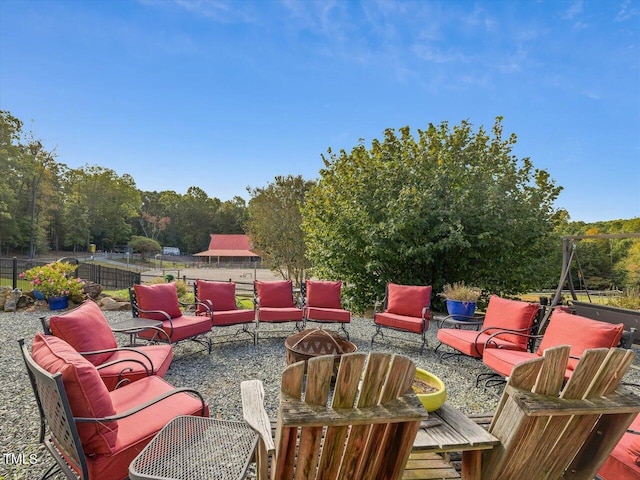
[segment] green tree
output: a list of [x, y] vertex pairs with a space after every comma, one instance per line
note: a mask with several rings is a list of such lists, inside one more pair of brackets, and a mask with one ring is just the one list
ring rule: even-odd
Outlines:
[[8, 249], [17, 247], [20, 243], [20, 230], [17, 216], [19, 203], [19, 198], [17, 189], [19, 172], [21, 168], [22, 150], [20, 144], [22, 132], [22, 122], [7, 111], [0, 110], [0, 254], [4, 245]]
[[550, 274], [545, 259], [553, 250], [554, 202], [560, 191], [546, 171], [535, 169], [529, 158], [518, 159], [511, 153], [517, 139], [514, 134], [503, 140], [501, 120], [498, 116], [490, 136], [481, 126], [475, 134], [467, 120], [451, 129], [446, 121], [438, 126], [431, 124], [414, 139], [408, 127], [401, 128], [399, 137], [393, 129], [386, 130], [383, 141], [374, 140], [369, 150], [361, 143], [349, 153], [343, 150], [336, 154], [329, 150], [319, 180], [309, 193], [303, 214], [308, 256], [317, 275], [345, 280], [360, 307], [365, 307], [381, 295], [387, 282], [432, 285], [437, 293], [445, 283], [461, 281], [482, 287], [486, 292], [512, 294], [536, 288]]
[[90, 213], [89, 220], [89, 237], [93, 239], [100, 249], [107, 250], [119, 244], [126, 244], [131, 236], [131, 219], [137, 217], [141, 202], [140, 195], [131, 176], [127, 174], [120, 176], [113, 170], [97, 166], [86, 166], [71, 173], [68, 196], [75, 196], [74, 201], [79, 202]]
[[135, 252], [141, 253], [143, 259], [145, 259], [147, 254], [157, 254], [161, 252], [162, 248], [160, 244], [155, 240], [150, 238], [139, 236], [132, 236], [128, 244], [133, 250]]
[[247, 188], [251, 196], [248, 207], [249, 219], [246, 225], [247, 232], [253, 242], [255, 249], [267, 263], [285, 279], [294, 279], [299, 285], [304, 279], [305, 271], [309, 264], [305, 257], [306, 251], [303, 232], [301, 228], [302, 221], [301, 210], [304, 206], [306, 195], [313, 183], [304, 179], [300, 176], [290, 176], [284, 177], [279, 176], [265, 188]]

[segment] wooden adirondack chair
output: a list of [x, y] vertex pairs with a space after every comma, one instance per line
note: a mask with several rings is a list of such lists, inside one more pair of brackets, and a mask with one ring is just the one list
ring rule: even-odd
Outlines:
[[501, 445], [484, 452], [482, 459], [482, 480], [519, 480], [524, 478], [537, 479], [592, 479], [640, 410], [640, 398], [618, 387], [622, 378], [636, 356], [632, 351], [618, 348], [602, 348], [585, 350], [571, 377], [563, 387], [570, 346], [559, 346], [545, 350], [543, 357], [518, 364], [512, 372], [489, 430], [495, 436], [501, 440]]
[[283, 372], [275, 444], [272, 438], [270, 421], [263, 407], [264, 392], [260, 380], [245, 381], [241, 384], [244, 418], [261, 436], [257, 457], [258, 479], [268, 479], [268, 456], [273, 455], [271, 462], [271, 479], [294, 479], [301, 480], [339, 478], [354, 480], [363, 479], [400, 479], [421, 421], [428, 415], [411, 389], [416, 367], [412, 361], [401, 355], [353, 353], [342, 355], [331, 401], [328, 406], [334, 365], [334, 355], [315, 357], [308, 361], [308, 371], [305, 379], [305, 362], [298, 362], [287, 367]]

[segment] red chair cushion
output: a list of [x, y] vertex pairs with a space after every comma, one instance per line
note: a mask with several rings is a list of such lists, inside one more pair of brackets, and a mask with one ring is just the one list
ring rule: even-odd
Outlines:
[[286, 281], [256, 281], [256, 289], [260, 307], [283, 308], [294, 307], [294, 304], [292, 290], [292, 280]]
[[[534, 303], [505, 299], [493, 294], [490, 298], [483, 324], [483, 328], [496, 327], [496, 330], [489, 329], [485, 333], [489, 334], [497, 332], [500, 329], [506, 329], [519, 330], [532, 327], [536, 315], [538, 311], [538, 305]], [[526, 350], [528, 338], [523, 336], [508, 334], [501, 334], [500, 339], [506, 342], [510, 342], [516, 345], [522, 350]]]
[[237, 310], [220, 311], [216, 311], [213, 315], [212, 321], [214, 326], [222, 326], [242, 324], [250, 323], [255, 321], [255, 311], [250, 309], [235, 309]]
[[[485, 344], [491, 335], [472, 330], [448, 328], [440, 328], [437, 333], [437, 337], [439, 341], [469, 356], [480, 358], [485, 350]], [[489, 348], [496, 348], [522, 351], [526, 349], [503, 338], [505, 335], [501, 334], [493, 337]]]
[[[622, 437], [607, 459], [598, 471], [598, 478], [605, 480], [636, 479], [640, 479], [640, 435], [627, 432]], [[628, 428], [636, 432], [640, 431], [640, 415], [638, 415]]]
[[[608, 348], [615, 347], [619, 344], [624, 328], [624, 324], [611, 324], [568, 313], [564, 311], [556, 309], [552, 314], [537, 353], [541, 355], [545, 349], [561, 345], [570, 345], [570, 356], [580, 358], [586, 349], [595, 348]], [[579, 360], [571, 358], [568, 363], [568, 368], [574, 370]]]
[[[172, 342], [177, 342], [183, 340], [192, 338], [206, 333], [210, 331], [213, 325], [211, 319], [207, 316], [194, 316], [183, 315], [171, 319], [171, 323], [165, 320], [161, 328], [167, 333]], [[158, 333], [152, 329], [148, 329], [137, 334], [140, 338], [153, 339]]]
[[261, 307], [258, 312], [257, 317], [259, 322], [286, 322], [293, 321], [298, 322], [302, 320], [303, 314], [302, 310], [294, 307], [286, 308], [281, 308]]
[[[64, 340], [78, 352], [86, 352], [113, 348], [117, 348], [117, 341], [103, 313], [96, 303], [91, 300], [87, 300], [78, 307], [65, 313], [51, 316], [49, 322], [52, 334]], [[107, 361], [112, 353], [90, 355], [85, 358], [97, 366]]]
[[400, 330], [414, 333], [423, 334], [423, 327], [425, 332], [428, 328], [428, 322], [423, 326], [423, 322], [420, 316], [406, 316], [386, 312], [382, 313], [379, 313], [374, 316], [374, 322], [375, 324]]
[[386, 312], [393, 314], [420, 318], [424, 307], [429, 308], [432, 289], [432, 286], [413, 286], [399, 285], [392, 283], [388, 283], [388, 289], [387, 308]]
[[147, 345], [135, 347], [135, 349], [147, 355], [151, 361], [152, 369], [147, 358], [127, 349], [122, 350], [118, 350], [109, 358], [109, 362], [120, 361], [117, 363], [99, 369], [99, 374], [109, 391], [114, 390], [121, 379], [125, 378], [131, 382], [137, 381], [148, 376], [144, 367], [137, 362], [123, 361], [132, 359], [140, 361], [149, 369], [149, 374], [153, 374], [162, 377], [166, 374], [173, 357], [173, 351], [170, 345]]
[[310, 307], [315, 307], [335, 309], [342, 309], [341, 298], [341, 293], [342, 281], [316, 281], [306, 280], [307, 292], [307, 305]]
[[[76, 417], [98, 418], [112, 415], [116, 413], [107, 389], [100, 376], [95, 366], [86, 360], [62, 339], [37, 333], [33, 340], [32, 351], [32, 357], [37, 364], [50, 373], [61, 373], [72, 414]], [[118, 431], [118, 421], [100, 423], [77, 423], [77, 428], [85, 454], [111, 454], [115, 448]]]
[[307, 307], [305, 314], [306, 318], [311, 321], [326, 322], [331, 322], [350, 323], [351, 316], [350, 312], [342, 309], [328, 308]]
[[[180, 415], [202, 415], [200, 400], [186, 393], [180, 393], [169, 397], [137, 413], [118, 421], [120, 426], [117, 437], [115, 449], [112, 455], [101, 455], [87, 458], [89, 473], [89, 478], [104, 480], [120, 480], [127, 477], [129, 465], [140, 452], [158, 432], [171, 420]], [[118, 389], [110, 393], [111, 400], [117, 413], [122, 413], [176, 388], [159, 377], [151, 376]], [[204, 416], [209, 416], [208, 406]]]
[[[162, 283], [164, 284], [144, 285], [133, 285], [138, 305], [143, 310], [160, 310], [165, 312], [172, 318], [181, 316], [182, 314], [178, 300], [177, 290], [174, 283]], [[159, 313], [146, 313], [140, 312], [140, 317], [157, 320], [166, 320], [165, 316]]]
[[538, 354], [525, 351], [519, 351], [490, 348], [484, 349], [482, 359], [484, 364], [501, 375], [506, 377], [510, 376], [514, 366], [524, 361], [532, 359], [539, 358]]
[[[201, 280], [197, 280], [198, 301], [205, 303], [214, 311], [227, 311], [236, 309], [235, 287], [235, 283], [231, 282], [221, 282]], [[197, 310], [204, 310], [200, 305]]]

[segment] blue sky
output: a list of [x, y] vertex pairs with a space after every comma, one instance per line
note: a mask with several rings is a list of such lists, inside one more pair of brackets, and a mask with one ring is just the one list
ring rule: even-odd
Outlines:
[[322, 152], [354, 148], [362, 138], [367, 146], [387, 128], [411, 127], [415, 131], [446, 120], [454, 126], [464, 119], [490, 130], [496, 116], [503, 116], [504, 133], [518, 135], [517, 157], [530, 157], [536, 167], [546, 169], [564, 190], [555, 206], [568, 209], [572, 220], [593, 221], [640, 217], [640, 0], [424, 1], [166, 0], [32, 1], [0, 0], [0, 108], [11, 112], [68, 166], [98, 165], [132, 175], [139, 189], [185, 193], [189, 186], [201, 187], [209, 196], [227, 200], [238, 194], [248, 199], [246, 187], [264, 187], [278, 175], [300, 174], [309, 179], [318, 178]]

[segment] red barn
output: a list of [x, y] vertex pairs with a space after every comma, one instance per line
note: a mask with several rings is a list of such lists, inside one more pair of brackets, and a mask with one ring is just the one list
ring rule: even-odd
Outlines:
[[248, 235], [242, 234], [211, 234], [210, 244], [208, 250], [194, 254], [194, 256], [204, 257], [208, 257], [210, 265], [212, 258], [215, 258], [218, 268], [222, 263], [225, 266], [255, 266], [255, 262], [259, 261], [259, 256], [251, 251], [252, 245]]

